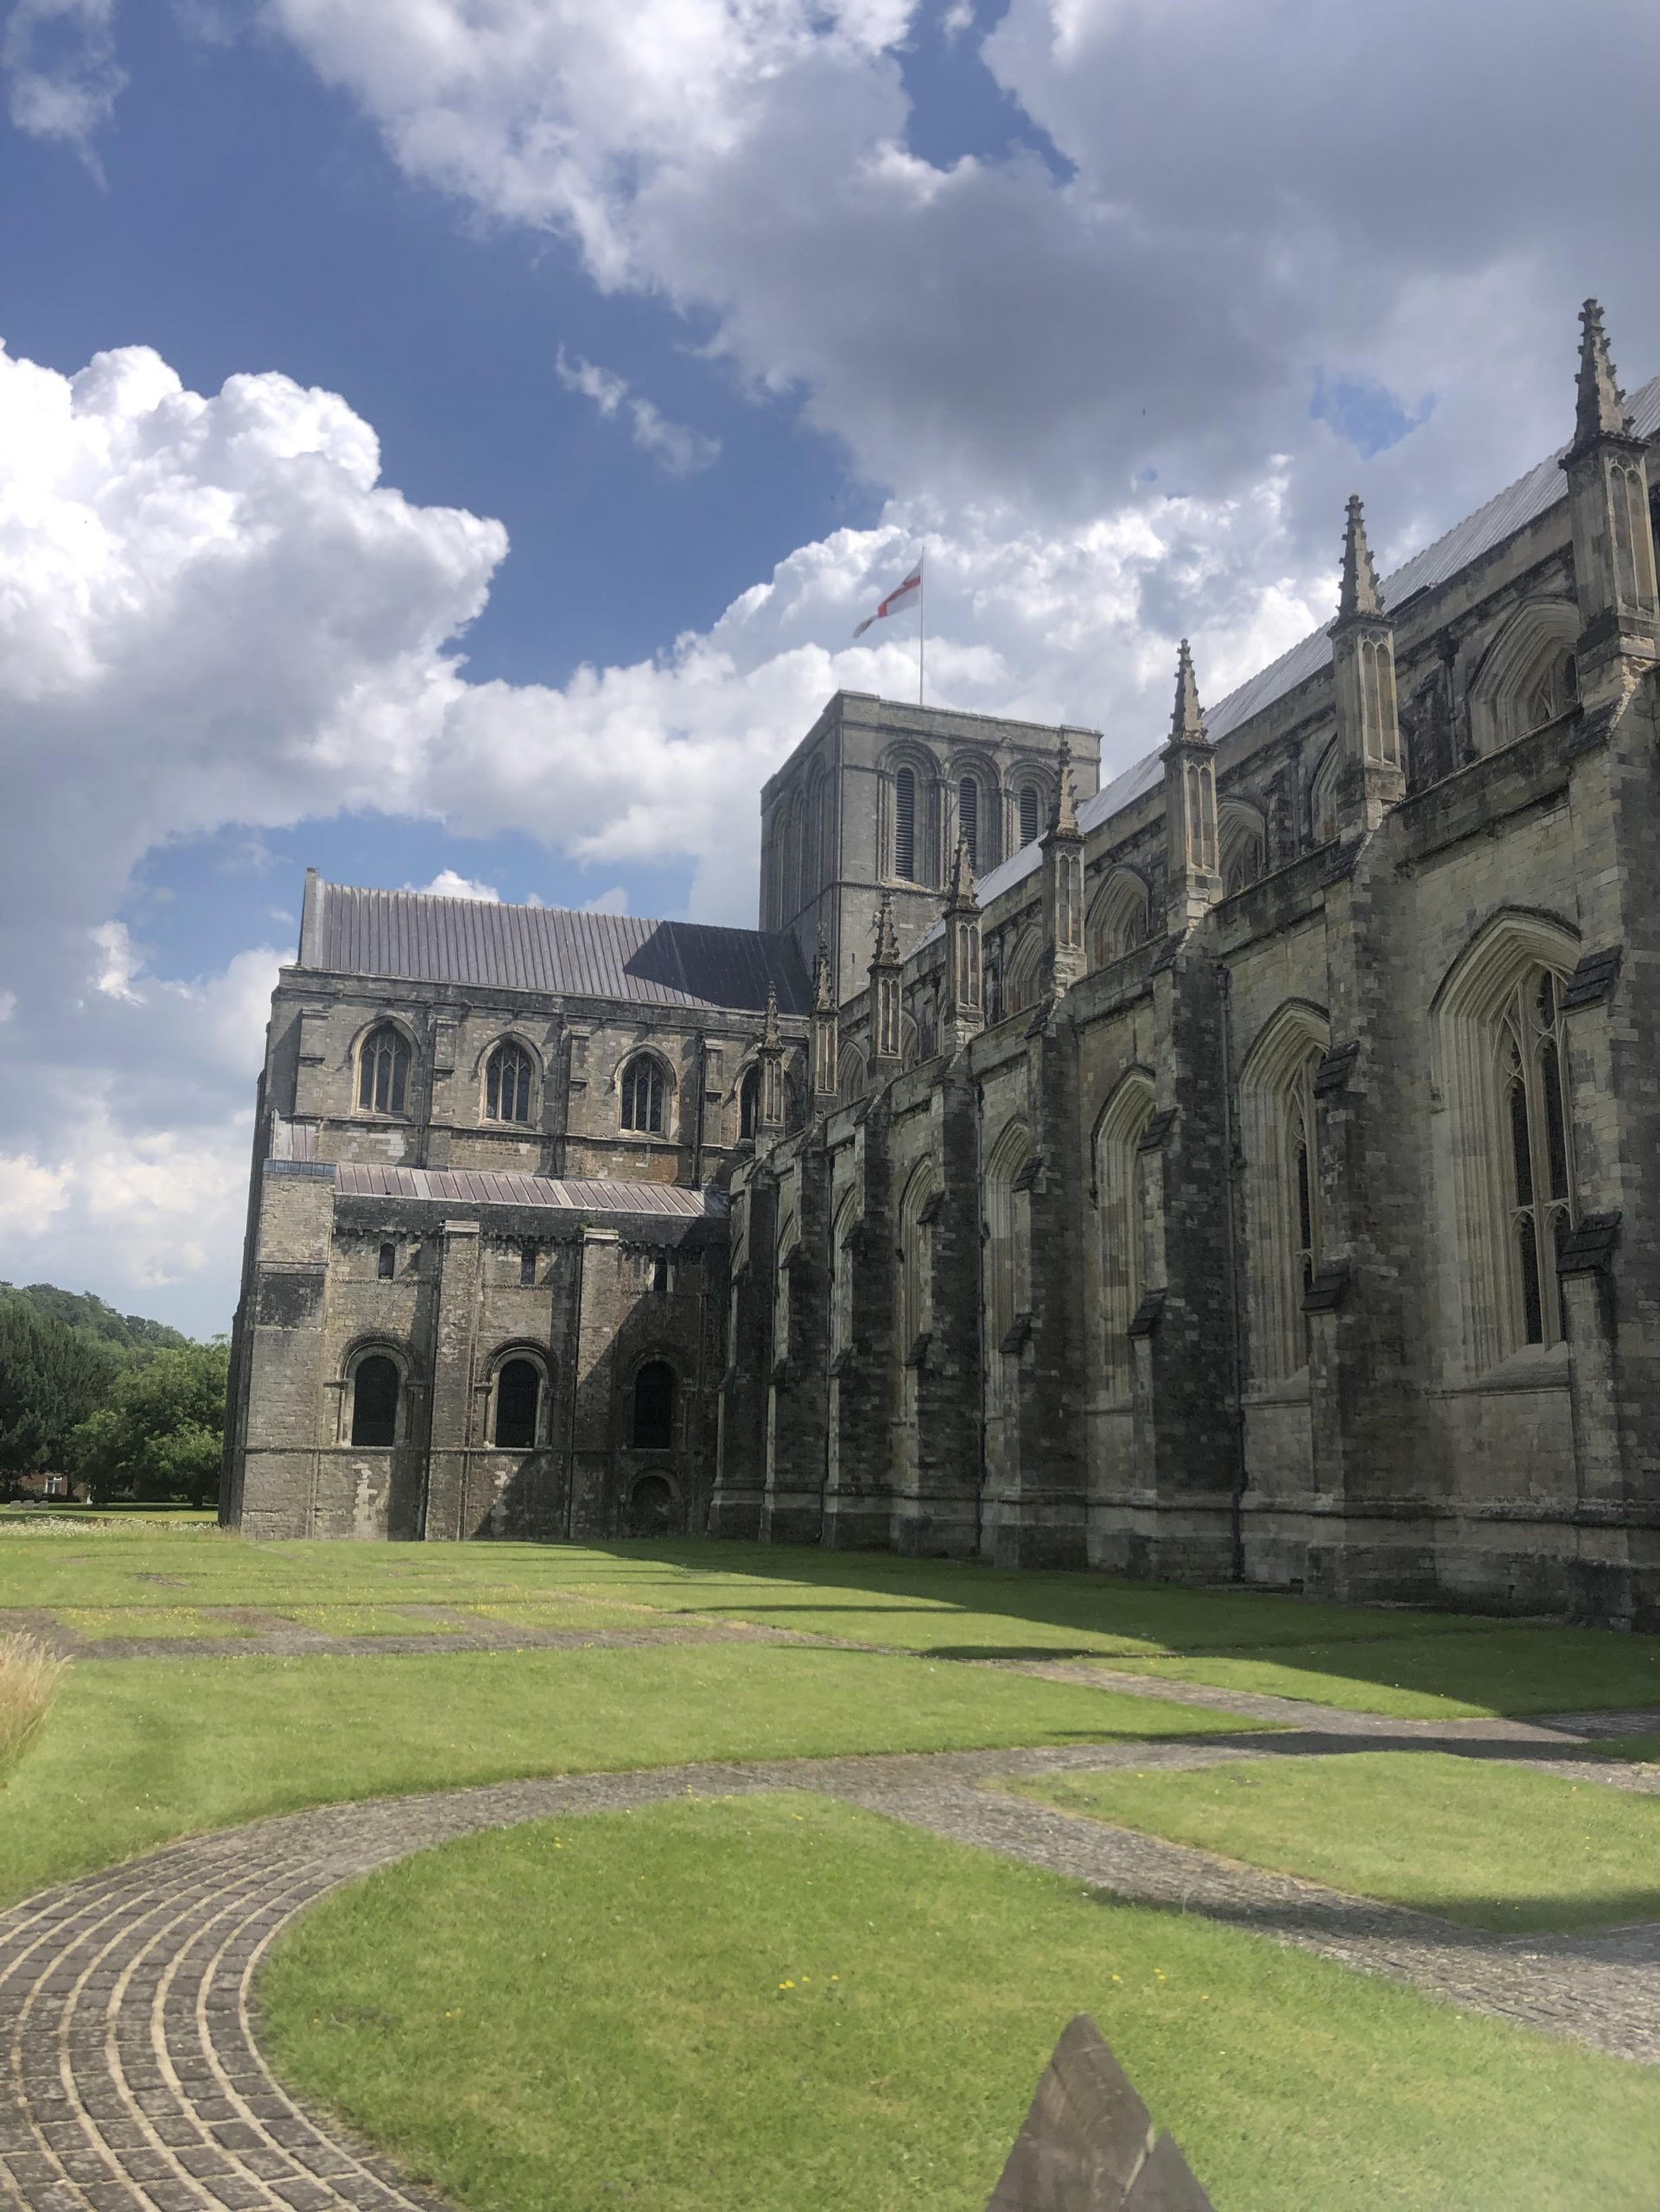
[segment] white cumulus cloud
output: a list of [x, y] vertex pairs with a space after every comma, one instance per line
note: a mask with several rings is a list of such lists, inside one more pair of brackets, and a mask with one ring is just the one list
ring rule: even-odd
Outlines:
[[615, 416], [620, 410], [627, 413], [634, 444], [652, 457], [671, 475], [694, 474], [711, 465], [720, 454], [720, 441], [666, 418], [652, 401], [633, 393], [627, 381], [617, 373], [576, 356], [568, 356], [562, 346], [556, 357], [556, 372], [564, 387], [591, 400], [603, 416]]

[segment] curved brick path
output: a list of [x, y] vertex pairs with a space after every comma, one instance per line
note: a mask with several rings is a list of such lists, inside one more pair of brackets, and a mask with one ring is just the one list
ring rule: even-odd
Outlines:
[[[292, 1916], [328, 1890], [403, 1856], [483, 1829], [684, 1798], [795, 1787], [816, 1790], [1147, 1903], [1181, 1906], [1619, 2056], [1660, 2063], [1660, 1924], [1578, 1938], [1498, 1938], [1229, 1863], [1197, 1850], [1051, 1811], [988, 1786], [1002, 1777], [1116, 1766], [1182, 1765], [1356, 1747], [1354, 1736], [1354, 1733], [696, 1767], [533, 1782], [319, 1808], [184, 1843], [35, 1898], [0, 1917], [0, 2183], [28, 2212], [334, 2212], [337, 2207], [435, 2209], [440, 2202], [306, 2111], [280, 2087], [262, 2058], [251, 2026], [251, 1985], [267, 1948]], [[1546, 1730], [1513, 1723], [1401, 1730], [1387, 1739], [1486, 1756], [1536, 1758]], [[1577, 1749], [1557, 1726], [1549, 1734], [1556, 1755]]]

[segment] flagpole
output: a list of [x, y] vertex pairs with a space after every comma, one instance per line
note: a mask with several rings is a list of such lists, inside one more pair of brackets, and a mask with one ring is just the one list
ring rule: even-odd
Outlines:
[[924, 705], [924, 681], [925, 644], [925, 547], [919, 556], [918, 567], [919, 582], [919, 706]]

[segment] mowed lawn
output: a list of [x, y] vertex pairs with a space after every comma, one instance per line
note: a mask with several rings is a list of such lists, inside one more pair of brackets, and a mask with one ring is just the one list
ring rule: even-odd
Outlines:
[[1498, 1933], [1580, 1931], [1660, 1918], [1660, 1798], [1612, 1789], [1591, 1777], [1577, 1783], [1510, 1765], [1428, 1752], [1373, 1752], [1233, 1763], [1195, 1772], [1125, 1770], [1028, 1779], [1008, 1785], [1039, 1802], [1204, 1848], [1250, 1864]]
[[347, 1633], [432, 1632], [456, 1624], [406, 1611], [412, 1606], [510, 1625], [570, 1629], [735, 1621], [940, 1659], [1065, 1660], [1180, 1682], [1234, 1688], [1407, 1718], [1660, 1707], [1660, 1639], [1404, 1610], [1338, 1606], [1243, 1590], [1195, 1591], [1079, 1574], [999, 1572], [973, 1565], [695, 1541], [595, 1546], [251, 1544], [188, 1524], [164, 1530], [92, 1524], [49, 1536], [0, 1516], [0, 1608], [42, 1608], [101, 1638], [129, 1634], [232, 1642], [265, 1625], [314, 1626]]
[[1127, 1908], [1078, 1885], [819, 1798], [692, 1802], [494, 1833], [429, 1852], [322, 1901], [278, 1945], [258, 1986], [264, 2036], [286, 2080], [336, 2110], [462, 2204], [498, 2212], [592, 2212], [631, 2201], [662, 2212], [982, 2211], [1055, 2039], [1072, 2013], [1087, 2010], [1224, 2212], [1650, 2212], [1660, 2169], [1660, 2070], [1604, 2058], [1194, 1916]]

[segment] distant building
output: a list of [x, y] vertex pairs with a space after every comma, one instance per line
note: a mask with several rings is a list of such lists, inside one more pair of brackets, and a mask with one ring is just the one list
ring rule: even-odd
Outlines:
[[446, 1536], [687, 1529], [1514, 1610], [1660, 1623], [1660, 694], [1650, 448], [1660, 429], [1660, 378], [1626, 401], [1587, 307], [1573, 442], [1378, 586], [1358, 500], [1348, 512], [1338, 619], [1205, 714], [1185, 646], [1168, 739], [1100, 791], [1097, 735], [839, 694], [763, 791], [761, 931], [716, 931], [308, 884], [300, 957], [275, 994], [234, 1355], [226, 1515], [253, 1533]]

